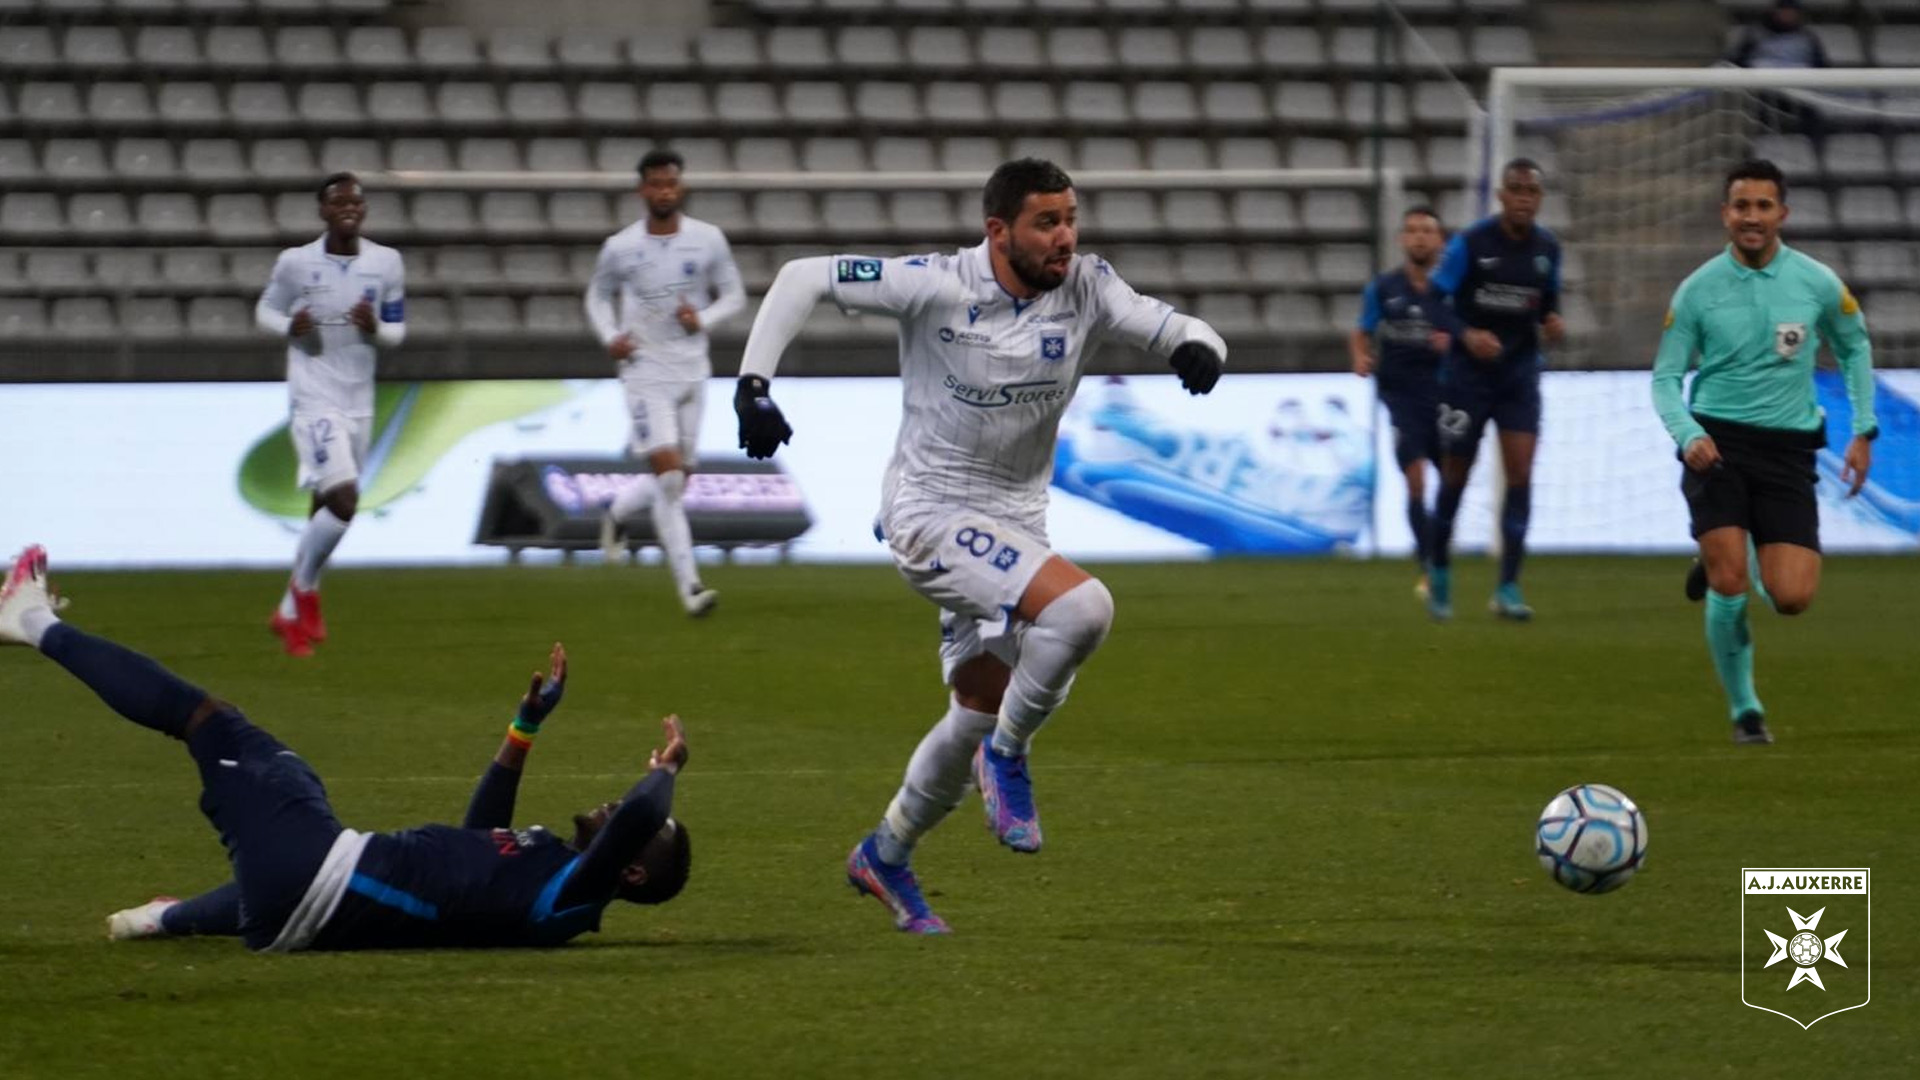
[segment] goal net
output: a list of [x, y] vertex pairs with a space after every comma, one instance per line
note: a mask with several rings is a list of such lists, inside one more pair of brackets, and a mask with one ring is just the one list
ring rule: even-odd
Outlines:
[[1571, 341], [1553, 356], [1554, 367], [1645, 368], [1650, 362], [1667, 302], [1678, 283], [1725, 242], [1719, 219], [1722, 177], [1731, 167], [1750, 157], [1767, 157], [1783, 168], [1790, 182], [1787, 241], [1835, 268], [1868, 306], [1879, 366], [1920, 366], [1920, 325], [1915, 325], [1915, 226], [1920, 223], [1920, 198], [1908, 198], [1907, 185], [1920, 182], [1920, 69], [1764, 70], [1710, 69], [1499, 69], [1489, 82], [1489, 174], [1514, 156], [1534, 157], [1549, 173], [1549, 201], [1543, 219], [1562, 233], [1569, 254], [1565, 301]]

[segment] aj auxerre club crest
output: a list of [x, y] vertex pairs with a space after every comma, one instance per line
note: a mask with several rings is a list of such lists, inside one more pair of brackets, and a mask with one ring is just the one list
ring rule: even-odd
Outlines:
[[1749, 1006], [1786, 1017], [1806, 1028], [1829, 1016], [1865, 1006], [1870, 1000], [1870, 870], [1866, 868], [1746, 868], [1741, 871], [1742, 915], [1742, 1001]]
[[1808, 337], [1806, 324], [1798, 322], [1789, 323], [1784, 322], [1775, 324], [1775, 352], [1782, 360], [1791, 360], [1798, 354]]
[[1048, 362], [1057, 362], [1063, 360], [1067, 354], [1067, 337], [1061, 333], [1046, 333], [1041, 335], [1039, 339], [1041, 359]]

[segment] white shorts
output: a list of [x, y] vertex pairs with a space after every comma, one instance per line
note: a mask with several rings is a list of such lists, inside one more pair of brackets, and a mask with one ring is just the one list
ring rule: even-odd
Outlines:
[[631, 379], [622, 379], [631, 418], [629, 449], [634, 456], [647, 456], [659, 450], [677, 449], [688, 467], [696, 463], [698, 439], [706, 392], [706, 379], [671, 382]]
[[349, 417], [339, 412], [293, 413], [289, 428], [298, 461], [298, 486], [321, 495], [343, 485], [357, 483], [367, 457], [373, 420], [369, 417]]
[[913, 589], [942, 607], [940, 653], [944, 678], [950, 681], [956, 667], [986, 652], [1011, 666], [1017, 657], [1022, 626], [1013, 614], [1032, 579], [1053, 554], [1044, 541], [1025, 531], [974, 511], [960, 510], [915, 522], [888, 536], [897, 570]]

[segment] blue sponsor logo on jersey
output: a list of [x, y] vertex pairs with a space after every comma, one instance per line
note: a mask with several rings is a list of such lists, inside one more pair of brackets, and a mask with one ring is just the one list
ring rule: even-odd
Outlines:
[[1033, 381], [1002, 385], [976, 386], [964, 383], [951, 374], [943, 382], [955, 400], [972, 407], [986, 409], [1002, 408], [1015, 405], [1045, 405], [1065, 400], [1069, 394], [1068, 389], [1055, 380]]
[[1033, 325], [1053, 324], [1071, 321], [1077, 318], [1077, 311], [1070, 310], [1066, 311], [1034, 316], [1030, 321]]
[[1048, 333], [1040, 335], [1040, 356], [1043, 361], [1052, 362], [1058, 362], [1064, 360], [1067, 354], [1067, 338], [1065, 334], [1059, 333]]
[[977, 320], [980, 314], [981, 310], [980, 306], [976, 304], [968, 304], [968, 322], [969, 326], [973, 325]]
[[960, 345], [972, 348], [981, 348], [990, 347], [993, 342], [990, 334], [970, 330], [956, 330], [950, 327], [943, 327], [938, 330], [938, 337], [943, 343]]
[[690, 278], [696, 274], [697, 270], [697, 265], [695, 261], [689, 260], [683, 262], [682, 269], [683, 275]]
[[875, 259], [839, 259], [836, 266], [836, 275], [838, 283], [865, 283], [879, 281], [882, 273], [882, 261]]

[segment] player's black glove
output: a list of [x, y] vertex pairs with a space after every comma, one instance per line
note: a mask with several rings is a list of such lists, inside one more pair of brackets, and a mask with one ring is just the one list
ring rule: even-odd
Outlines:
[[1206, 394], [1212, 390], [1220, 378], [1223, 368], [1223, 361], [1215, 351], [1202, 343], [1189, 341], [1177, 347], [1170, 357], [1170, 364], [1177, 373], [1184, 388], [1192, 395]]
[[763, 378], [751, 375], [742, 375], [738, 382], [733, 406], [739, 421], [739, 445], [753, 459], [766, 459], [772, 457], [780, 444], [790, 442], [793, 431], [778, 407], [769, 396], [769, 383]]

